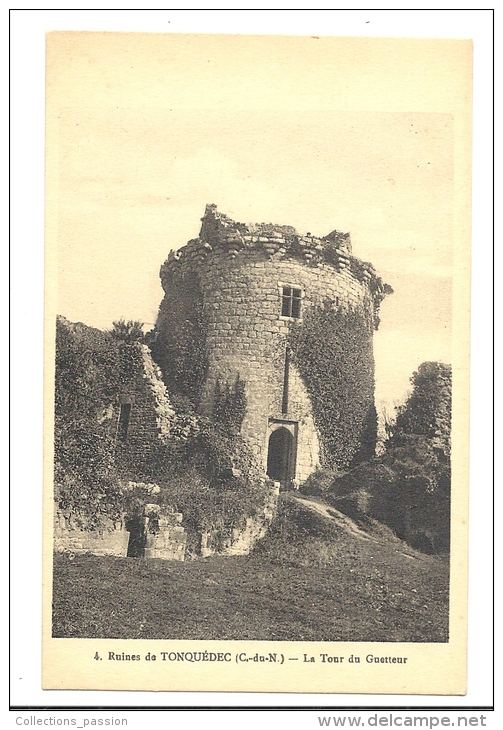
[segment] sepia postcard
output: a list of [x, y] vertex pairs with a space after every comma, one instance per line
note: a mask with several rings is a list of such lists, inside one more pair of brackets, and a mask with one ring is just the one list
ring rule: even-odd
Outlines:
[[46, 213], [43, 689], [461, 695], [466, 694], [472, 44], [466, 40], [78, 32], [56, 31], [46, 37]]

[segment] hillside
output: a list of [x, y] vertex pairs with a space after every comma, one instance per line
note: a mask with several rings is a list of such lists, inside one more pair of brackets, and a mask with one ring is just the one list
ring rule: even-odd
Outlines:
[[54, 564], [53, 633], [55, 637], [343, 641], [393, 641], [442, 642], [448, 640], [448, 565], [439, 558], [418, 553], [377, 524], [364, 531], [347, 517], [319, 501], [282, 494], [277, 516], [270, 531], [250, 556], [216, 557], [184, 563], [153, 560], [56, 555]]

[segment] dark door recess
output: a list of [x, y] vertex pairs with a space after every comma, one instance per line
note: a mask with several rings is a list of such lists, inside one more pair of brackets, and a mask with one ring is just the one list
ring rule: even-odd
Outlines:
[[275, 481], [279, 481], [283, 487], [287, 487], [294, 477], [294, 438], [290, 431], [284, 427], [280, 427], [272, 432], [271, 436], [269, 437], [267, 467], [267, 475]]

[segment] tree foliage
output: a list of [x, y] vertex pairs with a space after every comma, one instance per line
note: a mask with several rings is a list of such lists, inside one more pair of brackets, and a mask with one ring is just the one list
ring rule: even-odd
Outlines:
[[438, 362], [423, 362], [412, 376], [411, 381], [413, 389], [405, 404], [398, 408], [390, 445], [399, 445], [408, 435], [421, 435], [433, 440], [438, 447], [444, 450], [446, 454], [450, 453], [451, 408], [452, 392], [452, 371], [451, 366]]
[[114, 339], [128, 344], [132, 344], [136, 342], [143, 342], [144, 340], [143, 323], [138, 320], [130, 320], [126, 321], [122, 318], [113, 322], [113, 326], [110, 333]]
[[324, 496], [336, 507], [358, 521], [373, 518], [391, 527], [398, 536], [417, 548], [426, 552], [445, 552], [449, 550], [450, 532], [450, 465], [434, 447], [431, 439], [417, 434], [404, 437], [400, 446], [391, 447], [381, 456], [358, 466], [343, 476], [336, 478]]

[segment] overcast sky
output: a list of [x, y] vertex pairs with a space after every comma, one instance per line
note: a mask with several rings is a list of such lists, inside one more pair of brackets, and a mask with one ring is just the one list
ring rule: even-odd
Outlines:
[[[48, 124], [53, 166], [49, 165], [57, 198], [58, 312], [71, 320], [107, 329], [119, 317], [153, 323], [163, 294], [157, 272], [170, 251], [197, 235], [206, 203], [215, 203], [221, 211], [240, 221], [288, 224], [320, 236], [335, 228], [351, 234], [354, 255], [372, 262], [380, 275], [396, 292], [381, 305], [381, 325], [375, 337], [376, 400], [403, 400], [413, 371], [425, 360], [451, 361], [453, 198], [455, 119], [435, 86], [434, 99], [424, 100], [432, 80], [420, 54], [376, 50], [365, 41], [351, 47], [346, 39], [247, 39], [219, 41], [217, 37], [184, 37], [82, 34], [53, 37], [49, 49]], [[434, 53], [436, 45], [427, 57], [437, 75], [452, 74], [455, 63], [449, 54]]]

